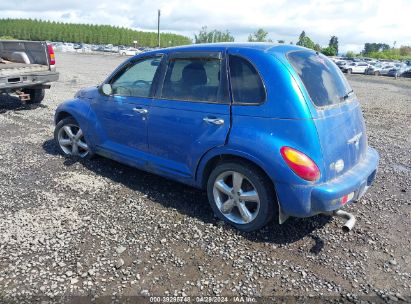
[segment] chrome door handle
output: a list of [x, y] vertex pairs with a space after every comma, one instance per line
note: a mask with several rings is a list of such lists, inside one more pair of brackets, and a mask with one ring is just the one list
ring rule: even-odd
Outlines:
[[204, 117], [203, 120], [205, 122], [217, 125], [221, 125], [224, 124], [224, 120], [220, 118], [216, 118]]
[[141, 114], [147, 114], [148, 112], [148, 110], [144, 108], [133, 108], [133, 111]]

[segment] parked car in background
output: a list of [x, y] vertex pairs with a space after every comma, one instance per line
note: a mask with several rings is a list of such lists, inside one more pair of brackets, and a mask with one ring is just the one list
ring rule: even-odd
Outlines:
[[344, 66], [342, 69], [342, 71], [348, 74], [357, 73], [364, 74], [366, 70], [369, 66], [368, 63], [362, 62], [353, 62], [349, 64]]
[[392, 64], [386, 64], [384, 65], [383, 65], [379, 72], [380, 72], [380, 76], [381, 75], [387, 76], [389, 71], [394, 68], [396, 67]]
[[369, 67], [365, 70], [365, 74], [369, 75], [373, 75], [378, 76], [381, 74], [381, 70], [383, 67], [384, 66], [380, 63], [376, 63], [376, 64], [369, 65]]
[[135, 48], [122, 48], [124, 49], [119, 49], [119, 54], [123, 56], [134, 56], [140, 53], [141, 53], [141, 51]]
[[55, 141], [62, 154], [68, 157], [88, 158], [96, 154], [206, 190], [211, 207], [219, 218], [244, 231], [256, 230], [267, 224], [275, 213], [282, 224], [289, 216], [306, 217], [322, 213], [345, 217], [349, 220], [344, 227], [346, 231], [352, 228], [356, 218], [341, 210], [345, 205], [360, 199], [375, 178], [379, 156], [376, 151], [368, 146], [364, 122], [358, 100], [341, 71], [325, 56], [314, 51], [295, 46], [264, 44], [220, 44], [216, 43], [155, 50], [138, 55], [125, 61], [99, 86], [80, 90], [73, 99], [60, 104], [55, 114]]
[[402, 75], [402, 77], [404, 77], [411, 78], [411, 66], [408, 66], [407, 72], [406, 70]]
[[54, 42], [52, 45], [54, 46], [54, 50], [57, 52], [75, 52], [76, 50], [74, 48], [73, 44], [69, 43], [59, 42]]
[[343, 60], [339, 60], [341, 61], [336, 62], [336, 64], [340, 69], [341, 70], [343, 71], [346, 67], [352, 63], [352, 61]]
[[113, 46], [112, 44], [108, 44], [104, 46], [103, 47], [101, 50], [101, 51], [106, 52], [113, 52]]
[[102, 51], [103, 49], [103, 47], [99, 45], [92, 45], [91, 48], [92, 51]]
[[406, 64], [402, 63], [397, 63], [399, 64], [395, 64], [393, 68], [388, 71], [387, 76], [397, 77], [395, 78], [400, 77], [408, 70], [408, 66]]

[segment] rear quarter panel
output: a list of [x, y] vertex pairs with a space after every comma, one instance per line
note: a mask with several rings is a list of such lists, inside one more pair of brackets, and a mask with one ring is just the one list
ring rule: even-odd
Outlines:
[[312, 120], [304, 119], [299, 120], [295, 119], [275, 119], [260, 117], [255, 117], [244, 115], [233, 116], [233, 126], [230, 135], [228, 145], [231, 149], [241, 151], [252, 156], [260, 162], [261, 166], [272, 180], [274, 183], [288, 183], [302, 185], [313, 183], [302, 179], [292, 172], [283, 159], [280, 152], [281, 147], [285, 146], [289, 146], [298, 150], [309, 156], [318, 166], [322, 172], [322, 156], [315, 125]]
[[[232, 154], [244, 157], [257, 164], [264, 170], [274, 183], [278, 184], [285, 183], [290, 183], [298, 185], [312, 184], [300, 178], [291, 171], [283, 160], [280, 151], [282, 146], [290, 146], [310, 156], [322, 171], [322, 155], [316, 128], [313, 122], [310, 108], [307, 104], [298, 82], [283, 63], [270, 53], [264, 53], [253, 51], [235, 50], [230, 50], [230, 54], [238, 55], [250, 60], [259, 71], [265, 85], [267, 96], [266, 100], [263, 104], [255, 105], [232, 105], [232, 125], [226, 147], [211, 151], [202, 159], [202, 164], [214, 155], [223, 154]], [[202, 167], [200, 163], [200, 172]]]

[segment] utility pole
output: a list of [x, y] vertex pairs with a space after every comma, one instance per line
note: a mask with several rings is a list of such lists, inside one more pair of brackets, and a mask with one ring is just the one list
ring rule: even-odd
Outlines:
[[158, 47], [160, 47], [160, 9], [158, 9]]

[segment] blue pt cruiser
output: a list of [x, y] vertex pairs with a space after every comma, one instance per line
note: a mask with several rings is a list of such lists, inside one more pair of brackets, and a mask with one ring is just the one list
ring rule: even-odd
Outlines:
[[276, 214], [282, 224], [289, 216], [306, 217], [322, 213], [338, 215], [347, 219], [346, 230], [352, 229], [356, 218], [340, 209], [345, 205], [360, 199], [375, 178], [379, 157], [376, 151], [368, 146], [363, 116], [356, 96], [337, 66], [325, 56], [314, 51], [295, 46], [250, 43], [208, 44], [164, 49], [143, 53], [124, 62], [99, 86], [80, 90], [73, 99], [60, 104], [55, 114], [55, 140], [63, 155], [88, 158], [96, 154], [196, 187], [205, 189], [213, 210], [218, 217], [243, 231], [251, 231], [264, 227]]

